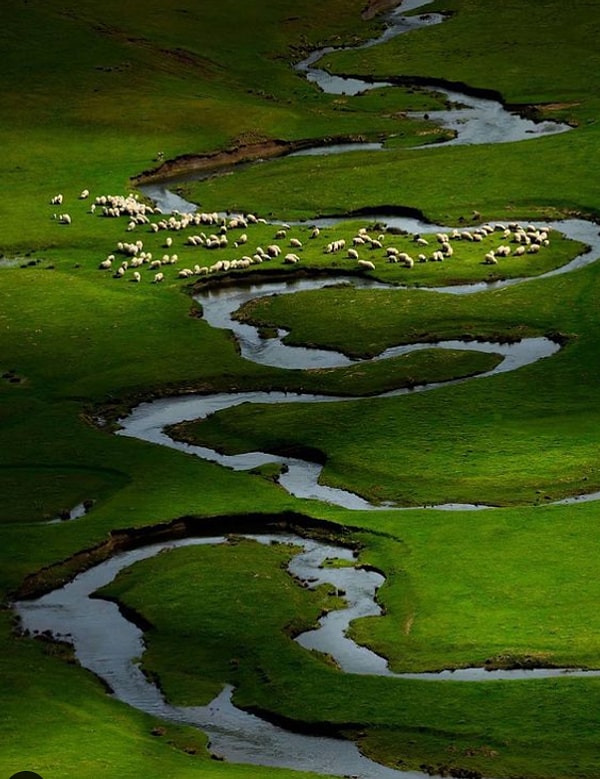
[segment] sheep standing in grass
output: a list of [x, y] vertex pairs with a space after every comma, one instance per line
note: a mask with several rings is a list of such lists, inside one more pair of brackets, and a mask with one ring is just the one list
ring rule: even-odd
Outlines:
[[359, 260], [359, 255], [357, 251], [353, 248], [349, 248], [348, 251], [348, 258], [351, 259], [355, 260]]
[[154, 275], [153, 282], [151, 283], [159, 283], [163, 281], [164, 279], [164, 274], [163, 272], [159, 272]]
[[368, 270], [375, 270], [375, 266], [373, 262], [366, 260], [359, 259], [358, 261], [358, 265], [361, 269]]

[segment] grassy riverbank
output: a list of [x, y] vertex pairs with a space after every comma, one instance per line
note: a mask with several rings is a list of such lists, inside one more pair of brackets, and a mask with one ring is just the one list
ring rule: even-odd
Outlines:
[[[0, 659], [0, 768], [7, 776], [27, 768], [49, 779], [133, 777], [255, 777], [258, 769], [210, 760], [202, 733], [161, 723], [109, 698], [101, 684], [72, 662], [69, 649], [17, 634], [9, 597], [32, 575], [47, 585], [87, 564], [103, 542], [116, 544], [121, 530], [186, 519], [193, 530], [240, 527], [294, 512], [356, 529], [362, 561], [385, 572], [384, 618], [357, 622], [352, 631], [402, 670], [458, 666], [506, 656], [597, 667], [596, 504], [542, 508], [550, 499], [600, 489], [597, 395], [600, 279], [598, 267], [463, 298], [409, 290], [358, 291], [341, 287], [258, 302], [245, 313], [266, 328], [289, 327], [288, 341], [367, 355], [401, 342], [457, 337], [511, 339], [543, 333], [561, 337], [562, 352], [520, 371], [408, 397], [303, 407], [241, 407], [209, 419], [194, 434], [222, 449], [260, 447], [321, 452], [325, 481], [372, 497], [413, 505], [450, 500], [499, 503], [508, 508], [487, 512], [353, 512], [291, 497], [272, 481], [273, 469], [239, 474], [178, 452], [112, 434], [114, 418], [140, 399], [190, 391], [281, 390], [361, 395], [489, 370], [496, 357], [432, 351], [383, 363], [304, 373], [243, 362], [230, 335], [208, 327], [178, 270], [245, 254], [243, 246], [208, 252], [183, 244], [200, 227], [168, 234], [90, 212], [96, 195], [128, 193], [131, 178], [182, 155], [201, 155], [263, 143], [346, 136], [389, 140], [388, 151], [315, 158], [299, 157], [252, 165], [185, 188], [208, 211], [237, 209], [289, 219], [369, 209], [417, 210], [434, 220], [473, 228], [479, 220], [542, 219], [599, 212], [596, 53], [591, 42], [600, 17], [584, 0], [562, 7], [555, 3], [434, 3], [427, 9], [454, 11], [448, 22], [371, 49], [330, 55], [327, 67], [374, 75], [441, 77], [501, 93], [506, 102], [536, 104], [544, 116], [566, 118], [578, 127], [566, 134], [495, 146], [411, 149], [440, 135], [433, 122], [407, 117], [406, 111], [433, 111], [442, 101], [412, 85], [352, 97], [325, 95], [289, 67], [316, 46], [363, 40], [381, 29], [381, 20], [361, 21], [362, 3], [270, 0], [262, 4], [129, 3], [50, 0], [42, 5], [9, 0], [1, 32], [0, 129], [4, 161], [0, 187]], [[336, 603], [329, 595], [298, 588], [280, 568], [288, 551], [242, 543], [232, 549], [179, 551], [136, 567], [111, 589], [155, 625], [144, 661], [174, 700], [206, 701], [226, 680], [239, 685], [238, 702], [281, 718], [346, 732], [376, 759], [403, 767], [470, 768], [486, 776], [593, 777], [600, 757], [596, 723], [597, 679], [457, 685], [342, 676], [331, 664], [292, 645], [288, 635]], [[500, 231], [480, 246], [462, 241], [453, 260], [403, 265], [385, 262], [385, 251], [359, 250], [383, 281], [416, 286], [541, 274], [568, 261], [581, 248], [554, 235], [543, 252], [485, 266], [482, 255], [502, 239]], [[366, 216], [308, 239], [308, 227], [294, 228], [279, 243], [286, 254], [297, 236], [303, 273], [356, 274], [356, 260], [324, 253], [326, 243], [375, 226]], [[152, 255], [180, 254], [159, 285], [145, 269], [139, 285], [97, 267], [120, 241], [141, 240]], [[249, 227], [249, 248], [276, 243], [274, 225]], [[296, 271], [279, 260], [252, 266], [252, 280]], [[412, 238], [386, 233], [384, 243], [416, 255]], [[85, 501], [89, 511], [78, 520], [45, 524]], [[300, 776], [284, 770], [259, 768], [260, 776]], [[241, 270], [215, 275], [219, 282], [247, 274]], [[53, 214], [70, 213], [72, 224], [60, 224]]]

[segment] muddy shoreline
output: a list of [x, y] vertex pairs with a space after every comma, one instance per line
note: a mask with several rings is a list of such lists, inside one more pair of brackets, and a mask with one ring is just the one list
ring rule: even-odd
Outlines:
[[334, 144], [363, 143], [369, 139], [363, 134], [349, 134], [351, 135], [329, 136], [296, 140], [268, 139], [254, 143], [236, 145], [223, 150], [200, 154], [186, 154], [164, 162], [156, 168], [144, 171], [131, 178], [131, 185], [142, 186], [147, 184], [168, 182], [193, 173], [212, 173], [234, 166], [250, 162], [286, 156], [292, 153], [314, 147], [323, 147]]

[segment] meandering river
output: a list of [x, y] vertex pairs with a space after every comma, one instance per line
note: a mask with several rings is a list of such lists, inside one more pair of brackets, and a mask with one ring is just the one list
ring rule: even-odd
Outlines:
[[[90, 596], [128, 566], [163, 550], [196, 544], [227, 543], [224, 537], [182, 539], [123, 552], [77, 576], [72, 582], [36, 600], [14, 604], [25, 629], [70, 637], [80, 663], [106, 681], [118, 699], [167, 720], [197, 725], [209, 734], [212, 753], [232, 761], [292, 768], [328, 774], [360, 776], [375, 779], [421, 779], [424, 774], [387, 769], [363, 757], [352, 742], [291, 733], [236, 708], [231, 702], [232, 690], [228, 687], [206, 707], [178, 707], [167, 703], [159, 689], [143, 675], [136, 661], [144, 651], [143, 634], [111, 603]], [[469, 681], [585, 674], [599, 675], [599, 671], [568, 671], [557, 669], [488, 672], [480, 668], [429, 674], [392, 674], [384, 659], [349, 640], [345, 634], [350, 621], [359, 617], [380, 614], [375, 595], [384, 577], [355, 567], [322, 568], [328, 557], [354, 561], [352, 550], [292, 536], [252, 536], [259, 543], [293, 543], [303, 549], [290, 561], [290, 574], [316, 585], [327, 581], [345, 593], [346, 607], [323, 617], [319, 628], [297, 637], [300, 645], [330, 654], [345, 673], [381, 674], [413, 679]], [[321, 466], [296, 458], [280, 458], [261, 452], [227, 457], [205, 447], [193, 447], [170, 439], [162, 428], [185, 419], [199, 418], [244, 402], [277, 403], [341, 403], [350, 399], [321, 395], [255, 392], [165, 399], [139, 405], [122, 423], [122, 434], [185, 450], [235, 469], [253, 468], [262, 463], [276, 461], [287, 467], [279, 483], [294, 496], [332, 502], [350, 509], [378, 509], [359, 496], [318, 484]], [[230, 315], [245, 301], [264, 294], [287, 293], [324, 286], [325, 281], [306, 280], [204, 292], [201, 299], [205, 320], [213, 327], [233, 329], [243, 357], [263, 364], [291, 368], [332, 367], [349, 363], [348, 357], [334, 352], [287, 347], [283, 342], [284, 331], [276, 339], [262, 340], [255, 329], [232, 320]], [[499, 103], [444, 90], [448, 100], [464, 106], [458, 110], [430, 113], [431, 118], [457, 131], [452, 143], [504, 142], [569, 128], [551, 123], [535, 124], [505, 110]], [[559, 346], [543, 337], [512, 344], [443, 342], [434, 346], [447, 349], [468, 348], [502, 355], [501, 363], [479, 377], [454, 381], [479, 380], [553, 356]], [[597, 226], [578, 219], [549, 225], [590, 246], [590, 251], [545, 276], [568, 272], [600, 258], [600, 243]], [[353, 93], [387, 85], [332, 77], [315, 66], [331, 49], [314, 53], [295, 67], [326, 91]], [[427, 4], [421, 0], [409, 0], [393, 16], [388, 30], [365, 46], [381, 44], [393, 36], [443, 21], [440, 15], [405, 17], [404, 13]], [[160, 185], [144, 189], [164, 210], [195, 211], [195, 207]], [[418, 233], [448, 229], [441, 226], [381, 215], [388, 224]], [[467, 294], [485, 289], [528, 281], [515, 279], [490, 285], [480, 284], [430, 290], [434, 293]], [[417, 349], [431, 348], [432, 344], [415, 344], [388, 349], [375, 359], [385, 359]], [[440, 385], [433, 384], [385, 393], [384, 398], [409, 392], [436, 390]], [[353, 145], [322, 150], [317, 153], [343, 153], [357, 148]], [[483, 506], [448, 504], [434, 508], [455, 509], [479, 508]], [[597, 495], [578, 496], [571, 501], [597, 499]]]

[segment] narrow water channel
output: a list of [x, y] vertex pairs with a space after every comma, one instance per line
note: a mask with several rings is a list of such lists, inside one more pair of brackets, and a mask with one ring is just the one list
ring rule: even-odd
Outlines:
[[[14, 604], [23, 627], [34, 634], [48, 631], [73, 643], [78, 662], [105, 681], [116, 698], [138, 709], [165, 720], [199, 727], [208, 734], [212, 754], [232, 761], [290, 768], [334, 775], [363, 777], [367, 779], [422, 779], [425, 775], [418, 772], [394, 770], [373, 762], [361, 755], [354, 743], [334, 738], [293, 733], [237, 708], [232, 702], [233, 689], [228, 685], [208, 706], [176, 706], [167, 702], [158, 687], [144, 675], [138, 664], [145, 648], [142, 631], [124, 617], [116, 604], [92, 596], [100, 588], [112, 581], [119, 572], [142, 560], [183, 547], [227, 543], [223, 536], [172, 540], [123, 552], [78, 575], [73, 581], [33, 601], [22, 601]], [[374, 597], [384, 578], [377, 573], [352, 567], [322, 567], [326, 560], [340, 559], [352, 564], [355, 556], [350, 549], [303, 538], [292, 534], [246, 536], [264, 544], [278, 543], [291, 544], [301, 549], [289, 563], [289, 574], [314, 586], [332, 583], [339, 592], [344, 592], [345, 607], [322, 618], [317, 629], [300, 635], [297, 640], [303, 647], [330, 654], [343, 672], [428, 681], [482, 682], [503, 679], [527, 679], [566, 676], [599, 676], [600, 671], [553, 669], [490, 671], [478, 668], [417, 674], [393, 674], [384, 659], [347, 638], [345, 632], [351, 621], [357, 618], [382, 613]]]

